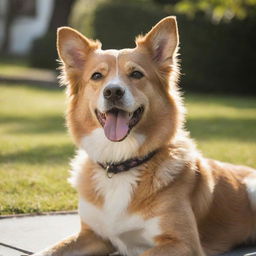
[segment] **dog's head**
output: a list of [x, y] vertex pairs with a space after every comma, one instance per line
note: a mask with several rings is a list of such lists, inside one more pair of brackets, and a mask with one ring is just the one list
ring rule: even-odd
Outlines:
[[[88, 39], [74, 29], [63, 27], [58, 30], [58, 36], [57, 45], [60, 58], [63, 64], [63, 80], [67, 80], [68, 88], [69, 105], [67, 117], [68, 125], [78, 145], [84, 148], [89, 152], [96, 150], [100, 153], [92, 158], [98, 161], [101, 155], [105, 160], [115, 161], [146, 153], [160, 147], [174, 137], [182, 121], [180, 110], [181, 105], [176, 86], [178, 70], [176, 59], [178, 44], [178, 35], [175, 17], [167, 17], [161, 21], [144, 36], [139, 36], [136, 40], [136, 47], [132, 49], [112, 50], [102, 50], [100, 42]], [[105, 150], [111, 151], [113, 155], [109, 157], [103, 157]], [[127, 152], [122, 155], [122, 151]]]

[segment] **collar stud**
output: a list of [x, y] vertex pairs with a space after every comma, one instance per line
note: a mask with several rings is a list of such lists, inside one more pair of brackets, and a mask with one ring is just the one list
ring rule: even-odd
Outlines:
[[106, 168], [106, 174], [109, 179], [111, 179], [114, 175], [116, 173], [112, 172], [109, 171], [110, 165], [107, 165]]

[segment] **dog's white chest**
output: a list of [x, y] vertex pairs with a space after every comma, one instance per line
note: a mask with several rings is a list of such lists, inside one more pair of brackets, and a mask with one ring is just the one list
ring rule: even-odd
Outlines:
[[136, 173], [124, 173], [116, 175], [111, 179], [106, 179], [105, 175], [100, 172], [97, 177], [98, 190], [105, 198], [104, 208], [98, 208], [92, 204], [83, 199], [80, 199], [79, 206], [79, 213], [83, 222], [89, 225], [97, 234], [106, 239], [109, 239], [119, 252], [125, 255], [136, 256], [140, 254], [154, 245], [154, 237], [160, 234], [158, 222], [158, 218], [154, 218], [145, 220], [138, 215], [132, 215], [127, 212], [127, 207], [131, 199], [137, 176]]

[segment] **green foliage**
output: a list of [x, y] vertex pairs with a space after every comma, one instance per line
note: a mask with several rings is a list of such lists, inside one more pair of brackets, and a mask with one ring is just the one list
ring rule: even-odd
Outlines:
[[95, 16], [94, 15], [95, 10], [99, 4], [107, 0], [77, 0], [74, 6], [70, 16], [69, 22], [71, 26], [72, 27], [76, 29], [88, 37], [92, 38], [94, 37], [94, 33], [93, 24]]
[[71, 25], [80, 31], [85, 35], [89, 37], [101, 40], [104, 48], [115, 48], [132, 47], [135, 45], [131, 41], [139, 34], [145, 32], [150, 29], [152, 25], [153, 25], [166, 15], [161, 9], [147, 0], [134, 1], [114, 0], [110, 1], [102, 0], [93, 1], [87, 0], [79, 0], [73, 10], [71, 17]]
[[94, 27], [94, 36], [103, 42], [103, 48], [118, 48], [116, 49], [124, 48], [129, 48], [134, 47], [132, 40], [139, 34], [147, 32], [153, 25], [166, 15], [161, 9], [157, 9], [154, 5], [150, 4], [146, 4], [138, 3], [134, 1], [114, 1], [102, 3], [98, 6], [95, 12]]
[[243, 19], [247, 17], [254, 16], [255, 18], [256, 12], [256, 0], [182, 0], [178, 1], [174, 0], [153, 0], [157, 3], [167, 5], [171, 11], [174, 11], [180, 14], [185, 14], [193, 18], [198, 12], [202, 12], [212, 19], [213, 22], [219, 22], [223, 20], [229, 21], [234, 18]]
[[30, 66], [41, 68], [56, 68], [57, 64], [56, 59], [58, 58], [56, 48], [56, 31], [51, 31], [42, 37], [35, 39], [33, 43], [32, 48], [30, 52], [29, 61]]
[[224, 92], [234, 94], [242, 93], [245, 94], [256, 94], [255, 79], [254, 80], [256, 53], [254, 49], [256, 44], [256, 34], [251, 31], [256, 31], [256, 21], [252, 18], [248, 18], [244, 20], [239, 20], [235, 19], [230, 23], [221, 23], [217, 25], [213, 24], [204, 16], [197, 15], [192, 22], [187, 16], [179, 16], [178, 19], [180, 34], [181, 45], [182, 75], [181, 85], [185, 86], [186, 90], [191, 90], [203, 92]]
[[[177, 18], [180, 32], [181, 50], [181, 60], [182, 73], [181, 86], [190, 91], [211, 92], [226, 92], [234, 94], [241, 93], [256, 94], [256, 89], [254, 81], [254, 72], [256, 53], [254, 49], [256, 44], [256, 34], [252, 32], [256, 30], [256, 21], [249, 17], [243, 20], [233, 19], [231, 23], [226, 23], [222, 22], [217, 25], [211, 22], [203, 13], [195, 15], [193, 20], [186, 15], [177, 15]], [[136, 1], [123, 1], [125, 0], [105, 1], [101, 0], [98, 5], [94, 5], [90, 12], [86, 12], [86, 16], [91, 25], [85, 20], [86, 25], [82, 31], [88, 31], [85, 34], [102, 41], [104, 49], [111, 48], [119, 48], [134, 47], [133, 41], [136, 35], [147, 32], [151, 27], [167, 14], [164, 10], [148, 1], [144, 0]]]

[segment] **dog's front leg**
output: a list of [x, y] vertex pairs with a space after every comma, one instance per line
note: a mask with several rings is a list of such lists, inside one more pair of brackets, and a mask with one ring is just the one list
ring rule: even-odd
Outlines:
[[176, 243], [170, 242], [165, 244], [154, 247], [146, 251], [142, 254], [139, 256], [205, 256], [205, 254], [200, 246], [194, 247], [196, 246], [191, 247], [184, 243]]
[[77, 235], [75, 235], [68, 238], [47, 249], [40, 252], [32, 255], [33, 256], [96, 256], [107, 255], [114, 252], [114, 248], [110, 242], [104, 240], [95, 234], [92, 230], [87, 229], [82, 231]]

